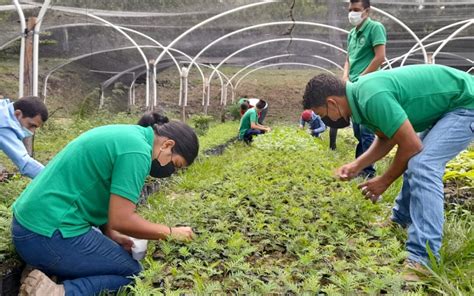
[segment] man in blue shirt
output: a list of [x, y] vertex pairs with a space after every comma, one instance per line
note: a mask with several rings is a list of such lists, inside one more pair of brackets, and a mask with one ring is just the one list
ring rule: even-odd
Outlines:
[[306, 110], [302, 112], [300, 120], [300, 127], [302, 130], [307, 122], [309, 126], [309, 130], [312, 136], [317, 137], [319, 137], [321, 133], [325, 131], [326, 130], [326, 126], [321, 119], [321, 117], [313, 112], [312, 110]]
[[32, 136], [37, 128], [41, 126], [48, 118], [48, 112], [46, 106], [36, 97], [25, 97], [15, 102], [11, 102], [7, 99], [0, 100], [0, 149], [13, 161], [20, 171], [21, 174], [34, 179], [44, 167], [44, 166], [29, 155], [22, 141], [25, 138]]

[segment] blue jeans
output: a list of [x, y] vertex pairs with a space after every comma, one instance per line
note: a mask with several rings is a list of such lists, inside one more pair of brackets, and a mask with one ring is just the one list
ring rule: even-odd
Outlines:
[[[367, 151], [369, 149], [375, 138], [374, 133], [368, 129], [368, 128], [361, 124], [357, 124], [353, 122], [353, 126], [354, 136], [358, 139], [358, 143], [356, 147], [356, 152], [355, 157], [357, 158]], [[376, 171], [373, 164], [372, 164], [362, 170], [363, 173], [368, 176], [375, 176]]]
[[25, 228], [14, 218], [12, 222], [12, 237], [16, 250], [26, 263], [50, 275], [56, 275], [62, 280], [67, 295], [98, 295], [102, 290], [115, 291], [132, 282], [132, 276], [140, 274], [141, 269], [140, 264], [132, 258], [130, 254], [119, 245], [99, 232], [93, 229], [82, 235], [70, 238], [63, 238], [60, 232], [56, 231], [51, 238], [34, 233]]
[[474, 139], [474, 110], [462, 109], [457, 109], [446, 114], [430, 129], [421, 134], [423, 145], [423, 150], [409, 160], [408, 167], [403, 176], [403, 188], [396, 199], [393, 211], [392, 221], [408, 227], [408, 240], [406, 244], [409, 259], [418, 262], [428, 264], [429, 262], [426, 246], [427, 241], [433, 253], [439, 260], [439, 252], [441, 247], [444, 221], [444, 196], [442, 179], [444, 174], [446, 163], [468, 147], [469, 143]]
[[247, 144], [252, 142], [252, 138], [257, 135], [264, 134], [265, 132], [261, 130], [254, 129], [250, 129], [245, 132], [243, 139]]

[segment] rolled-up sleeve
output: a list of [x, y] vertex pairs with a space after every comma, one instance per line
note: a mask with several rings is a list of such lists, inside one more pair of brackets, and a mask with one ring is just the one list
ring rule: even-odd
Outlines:
[[28, 153], [22, 141], [18, 138], [14, 132], [7, 128], [0, 128], [0, 148], [13, 162], [18, 168], [21, 174], [33, 179], [41, 172], [44, 167], [41, 163], [31, 157]]

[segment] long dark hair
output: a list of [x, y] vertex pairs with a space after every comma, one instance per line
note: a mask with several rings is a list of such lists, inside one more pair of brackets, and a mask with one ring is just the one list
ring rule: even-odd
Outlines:
[[167, 137], [175, 142], [175, 146], [173, 147], [172, 152], [182, 156], [186, 161], [188, 166], [192, 164], [197, 156], [199, 151], [199, 143], [198, 138], [193, 129], [186, 124], [178, 121], [169, 121], [169, 118], [157, 112], [146, 112], [140, 119], [137, 124], [144, 127], [152, 126], [155, 133], [159, 136]]

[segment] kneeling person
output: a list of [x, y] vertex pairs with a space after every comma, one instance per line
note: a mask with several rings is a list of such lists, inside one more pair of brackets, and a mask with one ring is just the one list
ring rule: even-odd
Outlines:
[[313, 137], [320, 137], [320, 134], [326, 130], [326, 126], [319, 115], [318, 115], [311, 110], [306, 110], [301, 113], [300, 123], [299, 127], [302, 129], [304, 128], [306, 123], [308, 123], [309, 127], [309, 131]]
[[239, 139], [243, 140], [247, 143], [251, 142], [254, 135], [262, 134], [271, 130], [270, 127], [264, 126], [258, 123], [258, 113], [262, 111], [262, 109], [266, 106], [265, 102], [261, 100], [256, 104], [255, 108], [249, 109], [248, 108], [248, 104], [242, 104], [241, 109], [245, 110], [246, 107], [247, 109], [241, 120], [240, 124], [239, 133]]

